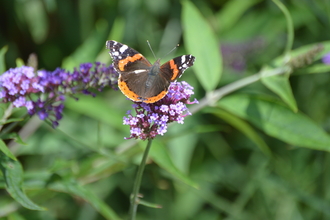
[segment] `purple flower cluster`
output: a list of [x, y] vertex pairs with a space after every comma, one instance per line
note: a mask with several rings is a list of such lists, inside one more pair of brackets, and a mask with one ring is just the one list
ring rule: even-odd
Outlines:
[[322, 59], [322, 62], [327, 65], [330, 65], [330, 53], [328, 53], [324, 55]]
[[221, 46], [221, 52], [223, 56], [223, 60], [225, 67], [229, 68], [237, 72], [241, 72], [245, 70], [250, 59], [253, 59], [254, 56], [260, 54], [260, 52], [265, 46], [265, 44], [264, 39], [260, 38], [255, 38], [257, 39], [253, 39], [246, 42], [236, 43], [222, 43]]
[[107, 66], [98, 62], [94, 64], [88, 63], [81, 64], [79, 68], [75, 68], [73, 72], [71, 72], [58, 68], [54, 71], [49, 71], [43, 70], [35, 71], [32, 67], [24, 66], [16, 68], [11, 68], [0, 76], [0, 97], [4, 103], [8, 102], [12, 102], [14, 107], [26, 107], [30, 115], [37, 114], [41, 120], [49, 119], [53, 123], [53, 127], [58, 126], [58, 121], [62, 118], [62, 114], [64, 106], [65, 95], [71, 95], [81, 93], [94, 95], [95, 94], [88, 90], [95, 89], [101, 90], [103, 87], [108, 86], [114, 87], [117, 83], [118, 73], [113, 69], [112, 65]]
[[167, 131], [167, 124], [176, 121], [181, 124], [185, 123], [184, 122], [184, 117], [191, 114], [185, 104], [194, 104], [199, 102], [195, 99], [193, 102], [189, 101], [191, 95], [194, 94], [193, 89], [188, 83], [183, 81], [181, 82], [172, 82], [169, 88], [168, 94], [162, 99], [154, 103], [149, 104], [141, 102], [136, 102], [132, 105], [135, 110], [135, 115], [134, 117], [130, 110], [128, 113], [128, 117], [124, 117], [123, 122], [124, 125], [130, 125], [130, 137], [125, 139], [130, 139], [132, 138], [145, 140], [148, 139], [153, 139], [157, 135], [164, 135]]

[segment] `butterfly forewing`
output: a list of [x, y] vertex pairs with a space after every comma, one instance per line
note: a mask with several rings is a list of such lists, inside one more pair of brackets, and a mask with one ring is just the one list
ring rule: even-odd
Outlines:
[[160, 68], [160, 74], [164, 77], [169, 81], [172, 82], [174, 81], [181, 76], [186, 69], [193, 65], [194, 61], [195, 61], [195, 57], [191, 55], [184, 55], [175, 58], [163, 64]]
[[110, 51], [109, 53], [113, 60], [113, 63], [116, 70], [121, 74], [127, 72], [134, 72], [137, 70], [147, 70], [152, 66], [150, 62], [140, 53], [124, 44], [112, 40], [106, 42], [106, 46]]

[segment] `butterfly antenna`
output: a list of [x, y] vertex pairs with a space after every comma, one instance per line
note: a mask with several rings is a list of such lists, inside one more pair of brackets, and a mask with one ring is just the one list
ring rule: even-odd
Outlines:
[[150, 49], [153, 54], [154, 58], [157, 59], [153, 50], [150, 44], [149, 40], [147, 40], [148, 45]]
[[172, 52], [176, 49], [177, 49], [178, 46], [179, 48], [179, 44], [177, 44], [174, 48], [169, 51], [164, 57], [171, 53]]

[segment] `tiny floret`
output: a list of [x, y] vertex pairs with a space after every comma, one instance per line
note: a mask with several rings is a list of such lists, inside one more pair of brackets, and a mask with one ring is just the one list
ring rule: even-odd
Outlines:
[[327, 65], [330, 65], [330, 53], [328, 53], [324, 55], [322, 59], [322, 62]]
[[109, 66], [99, 63], [82, 63], [79, 68], [75, 68], [73, 72], [58, 68], [53, 71], [40, 70], [35, 71], [33, 67], [25, 66], [10, 69], [0, 76], [0, 97], [4, 103], [11, 102], [15, 108], [26, 107], [30, 115], [38, 115], [41, 120], [49, 119], [54, 127], [58, 126], [58, 121], [62, 118], [65, 96], [69, 95], [71, 96], [80, 93], [96, 96], [95, 94], [88, 90], [93, 89], [100, 90], [106, 86], [111, 86], [113, 89], [117, 83], [118, 74], [111, 65]]
[[124, 117], [124, 125], [130, 125], [130, 137], [124, 139], [130, 139], [132, 138], [144, 140], [151, 139], [155, 138], [158, 135], [164, 135], [167, 131], [168, 124], [175, 121], [183, 125], [186, 116], [191, 114], [185, 104], [195, 104], [199, 102], [197, 100], [189, 101], [191, 95], [194, 94], [193, 89], [188, 83], [184, 82], [172, 82], [169, 88], [168, 94], [162, 99], [154, 103], [146, 104], [148, 103], [135, 102], [132, 106], [135, 110], [135, 117], [132, 112], [128, 112], [128, 117]]

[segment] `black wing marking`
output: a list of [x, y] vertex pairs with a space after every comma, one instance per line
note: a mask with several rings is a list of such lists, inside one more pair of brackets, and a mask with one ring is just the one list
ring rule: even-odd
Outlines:
[[137, 71], [134, 73], [139, 73], [140, 71], [138, 70], [146, 70], [150, 68], [151, 64], [142, 54], [126, 45], [112, 40], [106, 42], [106, 46], [109, 50], [109, 53], [113, 60], [113, 62], [114, 66], [117, 71], [118, 72], [122, 74], [127, 72], [132, 72]]
[[161, 75], [169, 81], [172, 82], [174, 81], [182, 75], [186, 69], [190, 67], [194, 64], [195, 58], [194, 56], [190, 55], [184, 55], [175, 58], [163, 64], [160, 68], [160, 75]]

